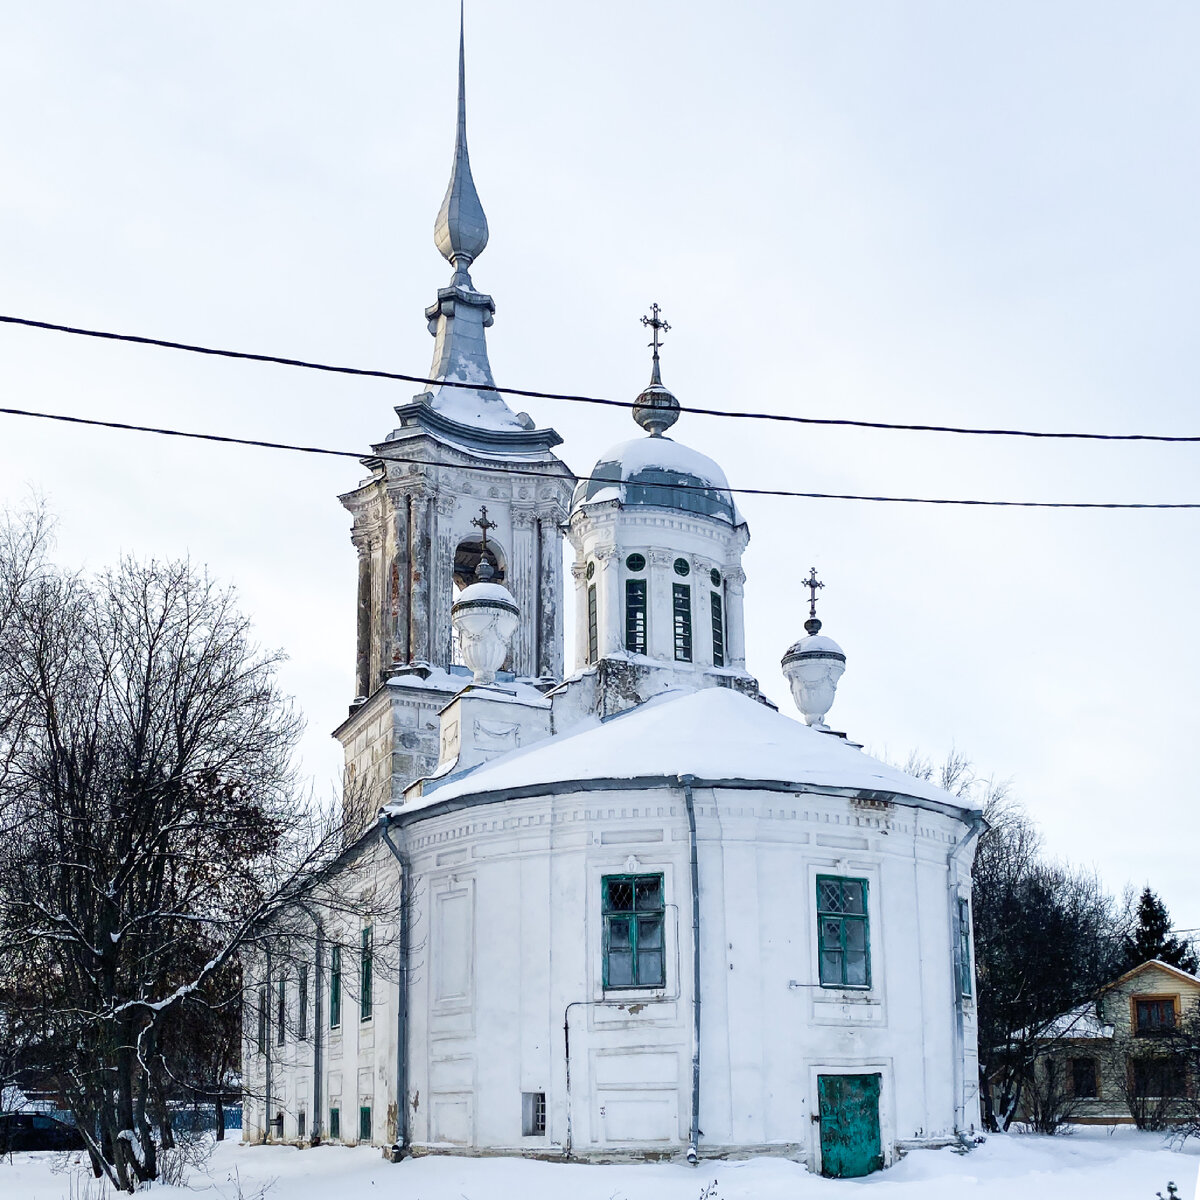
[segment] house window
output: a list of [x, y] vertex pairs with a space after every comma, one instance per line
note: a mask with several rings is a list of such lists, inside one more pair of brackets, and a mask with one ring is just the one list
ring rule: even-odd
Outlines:
[[330, 1122], [329, 1120], [330, 1136], [333, 1139], [339, 1139], [341, 1135], [340, 1130], [340, 1110], [337, 1106], [330, 1109]]
[[372, 1012], [373, 948], [373, 927], [365, 927], [361, 934], [360, 982], [360, 1019], [364, 1021], [370, 1019]]
[[1098, 1082], [1097, 1060], [1093, 1058], [1074, 1058], [1068, 1061], [1071, 1074], [1073, 1096], [1080, 1099], [1092, 1099], [1097, 1098], [1099, 1093]]
[[592, 663], [597, 662], [598, 652], [598, 633], [596, 588], [594, 584], [587, 588], [588, 645], [587, 662]]
[[712, 625], [713, 665], [722, 668], [725, 664], [725, 644], [722, 603], [720, 594], [716, 592], [710, 592]]
[[1186, 1074], [1183, 1061], [1178, 1057], [1131, 1057], [1129, 1061], [1133, 1094], [1139, 1098], [1170, 1098], [1186, 1096]]
[[372, 1136], [372, 1127], [371, 1108], [368, 1106], [360, 1106], [359, 1135], [359, 1141], [370, 1141]]
[[298, 976], [298, 1014], [297, 1033], [299, 1040], [307, 1039], [308, 981], [308, 964], [303, 964], [299, 967]]
[[685, 584], [673, 584], [674, 653], [677, 661], [692, 662], [691, 587]]
[[626, 581], [625, 589], [626, 599], [626, 649], [634, 653], [645, 654], [647, 633], [647, 584], [645, 579], [631, 579]]
[[544, 1136], [546, 1132], [546, 1098], [544, 1092], [524, 1092], [522, 1096], [522, 1136]]
[[268, 991], [265, 985], [259, 989], [258, 1002], [257, 1052], [261, 1054], [265, 1053], [267, 1037], [268, 1013]]
[[338, 1028], [341, 1023], [341, 947], [334, 945], [331, 951], [330, 984], [330, 1028]]
[[828, 987], [870, 987], [869, 940], [866, 880], [826, 876], [817, 876], [817, 907], [819, 938], [819, 971], [820, 985]]
[[966, 898], [958, 897], [959, 972], [960, 978], [960, 994], [966, 998], [972, 995], [973, 975], [971, 957], [969, 904]]
[[665, 983], [663, 939], [664, 909], [663, 878], [662, 874], [606, 876], [602, 879], [604, 936], [603, 983], [605, 988], [660, 987]]
[[1151, 997], [1135, 999], [1135, 1036], [1158, 1036], [1171, 1032], [1175, 1026], [1175, 1003], [1173, 997]]
[[306, 1114], [304, 1110], [300, 1110], [297, 1117], [297, 1136], [303, 1138], [306, 1134]]
[[276, 986], [277, 992], [277, 1004], [276, 1013], [277, 1017], [276, 1028], [276, 1039], [277, 1045], [285, 1045], [286, 993], [286, 979], [282, 976], [278, 981]]

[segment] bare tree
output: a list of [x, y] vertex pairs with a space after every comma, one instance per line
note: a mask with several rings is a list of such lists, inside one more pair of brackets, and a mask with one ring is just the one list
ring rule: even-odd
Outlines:
[[[240, 952], [340, 848], [340, 818], [313, 811], [297, 793], [290, 757], [302, 723], [276, 682], [281, 656], [258, 650], [231, 594], [187, 563], [124, 563], [90, 583], [44, 564], [44, 527], [28, 521], [0, 541], [0, 580], [5, 580], [0, 685], [8, 722], [0, 728], [0, 810], [22, 836], [0, 841], [0, 989], [23, 998], [20, 1020], [35, 1028], [89, 1147], [94, 1169], [126, 1191], [158, 1176], [158, 1146], [171, 1139], [167, 1105], [179, 1082], [193, 1072], [182, 1031], [189, 1012], [240, 1009], [230, 992], [231, 972]], [[36, 993], [18, 986], [37, 979]]]
[[1007, 797], [992, 801], [984, 812], [990, 827], [981, 839], [973, 876], [973, 910], [979, 1001], [981, 1094], [987, 1127], [1005, 1130], [1024, 1110], [1037, 1112], [1044, 1131], [1051, 1132], [1068, 1116], [1064, 1080], [1046, 1076], [1045, 1062], [1059, 1061], [1077, 1030], [1074, 1025], [1105, 984], [1119, 973], [1127, 917], [1094, 873], [1042, 859], [1039, 833], [1022, 809]]
[[1038, 827], [1012, 796], [1008, 782], [980, 776], [966, 756], [954, 749], [940, 765], [914, 752], [902, 767], [907, 773], [931, 781], [958, 797], [983, 803], [987, 827], [980, 840], [973, 869], [972, 909], [978, 998], [980, 1089], [984, 1123], [990, 1130], [1006, 1129], [1021, 1116], [1045, 1132], [1055, 1132], [1078, 1105], [1062, 1070], [1062, 1060], [1082, 1010], [1120, 970], [1122, 945], [1130, 923], [1129, 904], [1117, 905], [1094, 873], [1045, 860]]

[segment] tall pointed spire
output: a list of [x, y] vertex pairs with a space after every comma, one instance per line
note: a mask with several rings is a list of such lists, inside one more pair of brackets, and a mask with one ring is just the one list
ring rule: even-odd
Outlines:
[[465, 92], [465, 45], [463, 10], [460, 2], [460, 35], [458, 77], [457, 122], [452, 170], [449, 185], [435, 223], [435, 243], [439, 251], [456, 268], [453, 283], [470, 285], [469, 266], [483, 252], [488, 240], [487, 221], [472, 177], [467, 146]]

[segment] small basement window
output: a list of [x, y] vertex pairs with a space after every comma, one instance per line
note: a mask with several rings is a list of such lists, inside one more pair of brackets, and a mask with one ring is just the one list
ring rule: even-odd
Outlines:
[[522, 1135], [527, 1137], [532, 1136], [544, 1136], [546, 1132], [546, 1096], [544, 1092], [523, 1092], [522, 1097]]

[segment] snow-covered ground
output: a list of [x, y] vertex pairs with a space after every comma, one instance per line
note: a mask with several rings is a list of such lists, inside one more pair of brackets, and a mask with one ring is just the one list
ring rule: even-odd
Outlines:
[[[509, 1159], [421, 1158], [391, 1166], [375, 1150], [332, 1147], [302, 1150], [280, 1147], [247, 1147], [231, 1141], [216, 1147], [204, 1174], [193, 1174], [189, 1189], [156, 1186], [150, 1191], [162, 1200], [202, 1195], [221, 1200], [363, 1200], [386, 1196], [406, 1200], [670, 1200], [798, 1200], [854, 1196], [862, 1188], [871, 1189], [862, 1200], [990, 1200], [1152, 1200], [1174, 1180], [1182, 1200], [1195, 1200], [1200, 1149], [1193, 1143], [1182, 1151], [1169, 1148], [1162, 1137], [1131, 1130], [1086, 1128], [1068, 1136], [1050, 1138], [1027, 1135], [992, 1136], [968, 1156], [946, 1151], [915, 1151], [895, 1167], [862, 1180], [833, 1181], [811, 1176], [797, 1164], [781, 1159], [702, 1164], [697, 1168], [673, 1164], [588, 1166]], [[72, 1156], [26, 1153], [0, 1163], [0, 1196], [5, 1200], [106, 1200], [113, 1194], [94, 1183]]]

